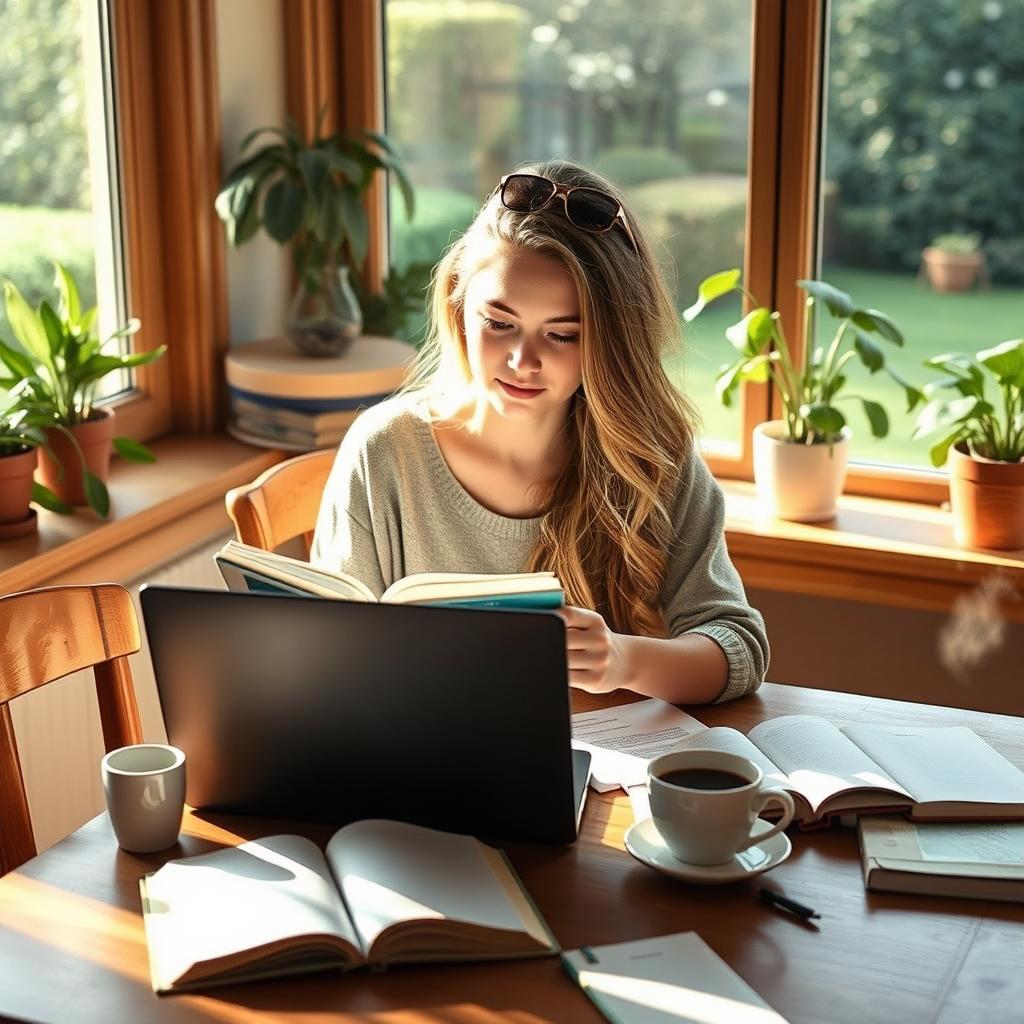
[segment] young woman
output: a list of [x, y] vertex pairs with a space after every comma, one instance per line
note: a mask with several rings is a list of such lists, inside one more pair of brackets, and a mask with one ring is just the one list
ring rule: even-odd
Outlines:
[[428, 340], [412, 388], [362, 413], [343, 441], [323, 499], [311, 557], [316, 564], [355, 575], [378, 593], [403, 576], [422, 571], [499, 572], [554, 570], [565, 590], [569, 682], [593, 693], [624, 687], [680, 704], [730, 699], [757, 689], [764, 676], [769, 652], [762, 617], [749, 606], [724, 544], [722, 495], [696, 449], [691, 407], [676, 391], [662, 370], [661, 351], [678, 339], [678, 317], [648, 245], [613, 185], [579, 166], [556, 160], [531, 166], [504, 177], [464, 235], [450, 247], [434, 272]]

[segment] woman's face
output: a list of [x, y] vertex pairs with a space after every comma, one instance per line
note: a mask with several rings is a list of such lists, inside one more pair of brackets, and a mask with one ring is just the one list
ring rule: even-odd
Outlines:
[[503, 417], [547, 417], [556, 413], [567, 417], [570, 400], [581, 384], [579, 299], [574, 283], [562, 264], [551, 257], [509, 249], [503, 245], [469, 280], [465, 295], [465, 330], [468, 360], [479, 394]]

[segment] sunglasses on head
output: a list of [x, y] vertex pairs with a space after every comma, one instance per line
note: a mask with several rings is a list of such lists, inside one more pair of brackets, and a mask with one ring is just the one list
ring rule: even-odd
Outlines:
[[498, 189], [502, 205], [515, 212], [530, 213], [543, 209], [556, 197], [562, 197], [567, 219], [578, 228], [596, 233], [604, 233], [612, 229], [617, 222], [624, 228], [637, 256], [639, 252], [637, 244], [620, 202], [607, 192], [584, 186], [567, 186], [538, 175], [514, 173], [502, 176]]

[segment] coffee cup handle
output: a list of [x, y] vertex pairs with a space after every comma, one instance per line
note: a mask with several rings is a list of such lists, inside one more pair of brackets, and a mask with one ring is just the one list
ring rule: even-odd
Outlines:
[[787, 828], [795, 815], [795, 805], [792, 797], [786, 790], [770, 788], [762, 790], [759, 795], [760, 799], [757, 810], [758, 816], [771, 802], [778, 802], [783, 807], [783, 816], [770, 830], [756, 834], [751, 834], [746, 841], [739, 846], [736, 852], [741, 852], [756, 844], [760, 844]]

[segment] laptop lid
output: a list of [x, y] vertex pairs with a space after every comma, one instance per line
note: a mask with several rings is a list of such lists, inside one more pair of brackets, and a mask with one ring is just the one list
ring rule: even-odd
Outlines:
[[574, 770], [563, 621], [553, 614], [362, 603], [145, 585], [140, 599], [169, 741], [186, 752], [187, 802], [197, 808], [343, 823], [369, 817], [392, 818], [502, 841], [570, 842], [575, 839], [585, 783]]

